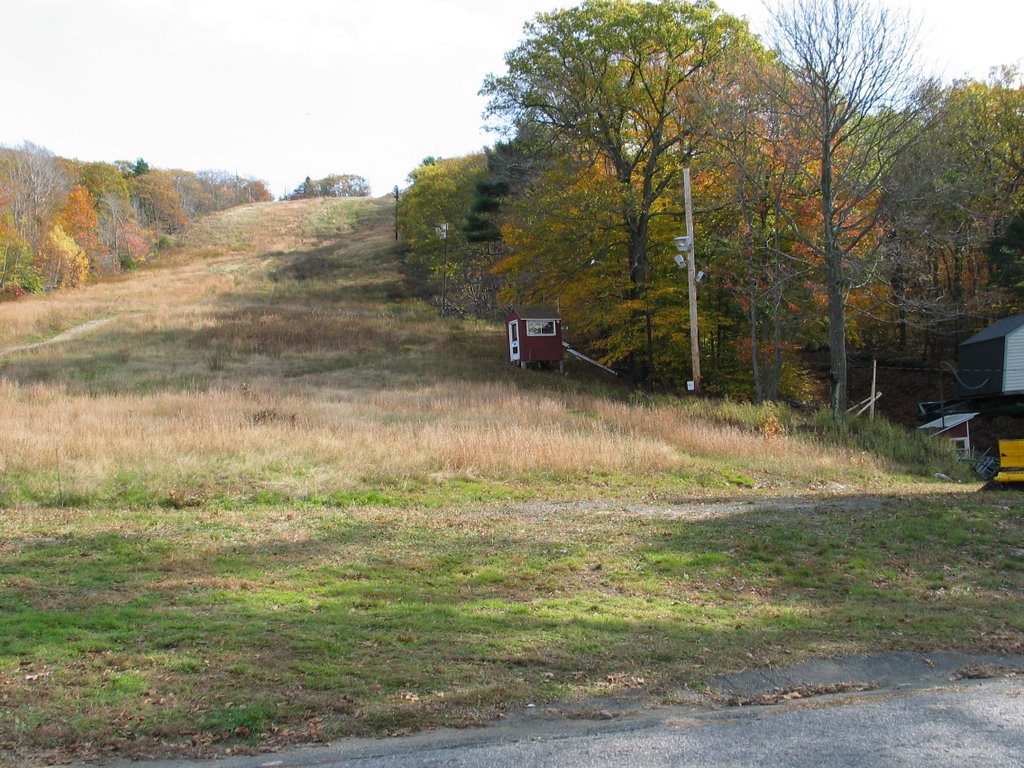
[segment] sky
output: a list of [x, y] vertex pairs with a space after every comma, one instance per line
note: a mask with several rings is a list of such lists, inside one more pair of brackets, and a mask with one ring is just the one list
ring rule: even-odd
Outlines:
[[[0, 80], [0, 145], [17, 146], [28, 140], [64, 157], [86, 161], [145, 160], [153, 167], [195, 171], [215, 169], [263, 179], [276, 197], [292, 190], [304, 180], [341, 172], [366, 177], [376, 196], [407, 185], [407, 176], [425, 157], [459, 157], [493, 144], [497, 136], [484, 130], [485, 99], [477, 95], [487, 74], [504, 72], [503, 54], [521, 42], [524, 23], [537, 13], [573, 5], [572, 0], [11, 0], [0, 0], [0, 17], [5, 32]], [[984, 80], [992, 66], [1017, 63], [1024, 55], [1018, 32], [1024, 27], [1024, 4], [1016, 0], [892, 0], [889, 7], [906, 10], [922, 24], [923, 70], [948, 82], [962, 75]], [[718, 0], [720, 8], [749, 20], [756, 33], [764, 30], [767, 16], [760, 0]]]

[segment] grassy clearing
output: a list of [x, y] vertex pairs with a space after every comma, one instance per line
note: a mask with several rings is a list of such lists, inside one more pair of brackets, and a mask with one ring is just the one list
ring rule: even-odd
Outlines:
[[0, 646], [1, 745], [15, 756], [173, 754], [205, 754], [349, 734], [405, 733], [424, 727], [478, 723], [515, 708], [632, 689], [666, 702], [716, 673], [745, 666], [786, 664], [809, 655], [934, 648], [1020, 650], [1024, 580], [1019, 509], [957, 496], [873, 502], [812, 503], [778, 512], [769, 506], [702, 519], [693, 509], [667, 507], [658, 513], [623, 510], [620, 505], [495, 505], [434, 509], [351, 507], [115, 511], [45, 510], [4, 517], [1, 575], [5, 629]]
[[569, 377], [506, 368], [501, 326], [442, 318], [409, 296], [402, 280], [386, 201], [317, 201], [254, 206], [213, 216], [132, 278], [0, 307], [0, 349], [49, 338], [81, 323], [113, 316], [112, 322], [62, 343], [0, 355], [0, 751], [17, 765], [116, 755], [213, 754], [351, 734], [402, 733], [436, 724], [473, 724], [529, 702], [566, 701], [632, 687], [666, 702], [719, 671], [816, 655], [896, 648], [1019, 649], [1023, 628], [1020, 502], [1010, 494], [980, 495], [906, 477], [906, 468], [949, 459], [912, 452], [893, 460], [899, 439], [882, 427], [828, 436], [785, 409], [663, 400], [631, 402], [627, 393], [593, 383], [585, 369], [571, 365]]

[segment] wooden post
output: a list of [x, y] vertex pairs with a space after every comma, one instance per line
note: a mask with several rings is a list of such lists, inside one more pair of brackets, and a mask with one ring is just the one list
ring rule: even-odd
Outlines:
[[876, 387], [877, 373], [877, 359], [873, 359], [872, 379], [871, 390], [870, 420], [874, 420], [875, 416]]
[[690, 332], [692, 367], [692, 373], [695, 395], [701, 392], [701, 378], [697, 306], [693, 224], [691, 202], [690, 168], [683, 168], [684, 194], [684, 204], [686, 224], [686, 233], [688, 237], [687, 262]]

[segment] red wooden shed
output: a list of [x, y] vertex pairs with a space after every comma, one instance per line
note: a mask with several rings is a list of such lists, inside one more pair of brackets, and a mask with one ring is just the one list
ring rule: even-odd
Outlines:
[[941, 435], [951, 440], [959, 453], [964, 456], [972, 456], [972, 450], [969, 422], [975, 417], [979, 415], [977, 412], [946, 415], [920, 426], [919, 429], [924, 430], [933, 437]]
[[523, 367], [530, 363], [562, 363], [563, 351], [561, 322], [558, 310], [550, 307], [532, 306], [534, 307], [512, 306], [507, 309], [506, 316], [508, 348], [510, 361]]

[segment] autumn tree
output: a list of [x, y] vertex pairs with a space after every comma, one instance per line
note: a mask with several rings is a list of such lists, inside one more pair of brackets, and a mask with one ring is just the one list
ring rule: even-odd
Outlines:
[[191, 172], [180, 170], [171, 170], [169, 174], [180, 209], [186, 220], [190, 221], [207, 212], [218, 210], [214, 196], [210, 194], [211, 189], [205, 185], [199, 175]]
[[308, 176], [297, 188], [287, 195], [285, 199], [291, 200], [321, 197], [358, 197], [370, 195], [370, 186], [364, 177], [352, 174], [332, 174], [320, 179], [315, 180]]
[[48, 234], [47, 240], [40, 254], [40, 260], [43, 264], [46, 277], [46, 289], [62, 287], [75, 287], [84, 283], [89, 275], [89, 260], [83, 250], [59, 223], [55, 223]]
[[176, 183], [176, 174], [171, 171], [151, 169], [143, 173], [137, 173], [129, 179], [133, 202], [139, 222], [145, 227], [152, 228], [161, 234], [181, 232], [189, 221], [189, 217], [183, 206]]
[[1019, 265], [1015, 247], [1015, 221], [1024, 207], [1024, 176], [1022, 172], [1020, 144], [1024, 133], [1024, 89], [1019, 73], [1012, 67], [994, 69], [988, 81], [958, 80], [947, 86], [926, 83], [928, 111], [922, 116], [922, 140], [903, 155], [884, 181], [887, 193], [884, 252], [898, 332], [891, 345], [906, 355], [923, 356], [937, 363], [956, 356], [956, 343], [993, 320], [1024, 310], [1024, 294], [1017, 288]]
[[645, 380], [654, 374], [654, 321], [648, 294], [651, 227], [654, 217], [668, 213], [660, 203], [678, 187], [680, 159], [692, 155], [697, 134], [691, 115], [686, 114], [688, 87], [736, 40], [747, 33], [743, 24], [708, 3], [691, 4], [672, 0], [638, 3], [625, 0], [590, 0], [577, 7], [539, 14], [525, 26], [525, 40], [505, 56], [507, 74], [487, 77], [481, 93], [489, 98], [488, 112], [522, 141], [535, 140], [536, 149], [597, 170], [590, 177], [606, 174], [614, 181], [614, 214], [623, 245], [619, 260], [628, 285], [623, 300], [628, 310], [629, 337], [638, 340], [628, 357], [634, 379]]
[[987, 82], [957, 81], [943, 93], [941, 113], [928, 148], [945, 160], [941, 175], [936, 176], [942, 189], [947, 190], [945, 212], [950, 238], [947, 247], [946, 281], [958, 319], [967, 320], [953, 324], [957, 336], [991, 320], [1021, 310], [1014, 274], [1019, 268], [1013, 257], [1016, 223], [1024, 213], [1024, 77], [1016, 67], [995, 68]]
[[793, 234], [823, 265], [829, 333], [831, 406], [834, 419], [843, 421], [847, 404], [847, 301], [857, 284], [870, 276], [871, 256], [877, 254], [876, 241], [882, 177], [914, 140], [910, 131], [916, 115], [910, 100], [917, 87], [912, 60], [916, 49], [916, 28], [908, 18], [856, 0], [792, 0], [789, 6], [775, 6], [773, 35], [778, 54], [792, 77], [792, 86], [777, 93], [792, 121], [796, 139], [792, 145], [801, 166], [807, 193], [817, 206], [818, 218], [811, 224], [802, 223], [792, 212], [782, 211]]
[[702, 146], [699, 178], [713, 177], [701, 185], [702, 252], [713, 260], [715, 277], [711, 291], [727, 289], [743, 314], [747, 332], [732, 341], [750, 365], [750, 386], [756, 401], [778, 399], [781, 395], [798, 396], [797, 391], [783, 391], [784, 365], [793, 368], [792, 351], [802, 336], [803, 315], [814, 305], [808, 301], [808, 269], [794, 252], [781, 211], [789, 208], [798, 218], [800, 168], [790, 148], [794, 140], [783, 104], [775, 95], [785, 90], [788, 75], [773, 55], [756, 45], [735, 45], [700, 84], [697, 95], [705, 114], [706, 138]]
[[600, 166], [578, 163], [565, 158], [547, 163], [524, 191], [509, 202], [502, 234], [509, 251], [495, 267], [507, 282], [502, 295], [508, 302], [560, 306], [564, 317], [572, 319], [570, 324], [573, 341], [600, 355], [605, 364], [617, 365], [646, 344], [631, 316], [629, 275], [622, 268], [622, 253], [627, 244], [617, 215], [618, 183]]
[[320, 196], [325, 197], [362, 197], [370, 195], [370, 185], [364, 177], [352, 174], [333, 174], [318, 181]]
[[471, 246], [463, 228], [474, 197], [475, 185], [487, 172], [486, 157], [483, 152], [459, 158], [434, 159], [421, 165], [409, 174], [411, 184], [398, 200], [398, 218], [400, 230], [410, 248], [406, 263], [411, 275], [422, 283], [430, 284], [445, 314], [451, 309], [461, 314], [468, 310], [467, 304], [477, 305], [480, 287], [489, 270], [478, 258], [480, 251]]
[[23, 239], [34, 252], [38, 252], [44, 245], [54, 217], [63, 206], [72, 185], [72, 179], [65, 164], [50, 151], [29, 142], [13, 150], [3, 149], [4, 159], [4, 179], [0, 183], [4, 187], [7, 206], [12, 216], [13, 224]]
[[131, 191], [127, 179], [114, 164], [102, 162], [88, 162], [78, 164], [77, 169], [80, 184], [98, 201], [108, 197], [114, 197], [120, 199], [127, 206], [130, 202]]
[[151, 170], [149, 163], [140, 157], [134, 161], [122, 160], [115, 161], [114, 165], [125, 178], [144, 175]]
[[99, 234], [99, 219], [96, 200], [87, 188], [79, 184], [73, 188], [69, 194], [64, 208], [57, 218], [57, 223], [75, 242], [82, 250], [90, 267], [100, 259], [105, 250]]
[[78, 285], [91, 273], [107, 274], [144, 262], [162, 235], [182, 232], [195, 217], [247, 202], [265, 202], [272, 199], [263, 181], [220, 172], [193, 173], [188, 171], [154, 169], [144, 159], [111, 163], [71, 161], [56, 157], [46, 149], [27, 143], [17, 148], [0, 147], [0, 287], [8, 293]]
[[32, 265], [32, 252], [26, 241], [21, 237], [13, 223], [13, 218], [9, 212], [3, 212], [0, 207], [0, 295], [17, 296], [42, 287], [40, 278]]
[[219, 170], [206, 170], [193, 174], [183, 171], [176, 172], [181, 175], [194, 177], [196, 188], [193, 194], [197, 197], [196, 215], [202, 215], [239, 205], [272, 201], [273, 197], [262, 180], [249, 177], [242, 177], [237, 174]]

